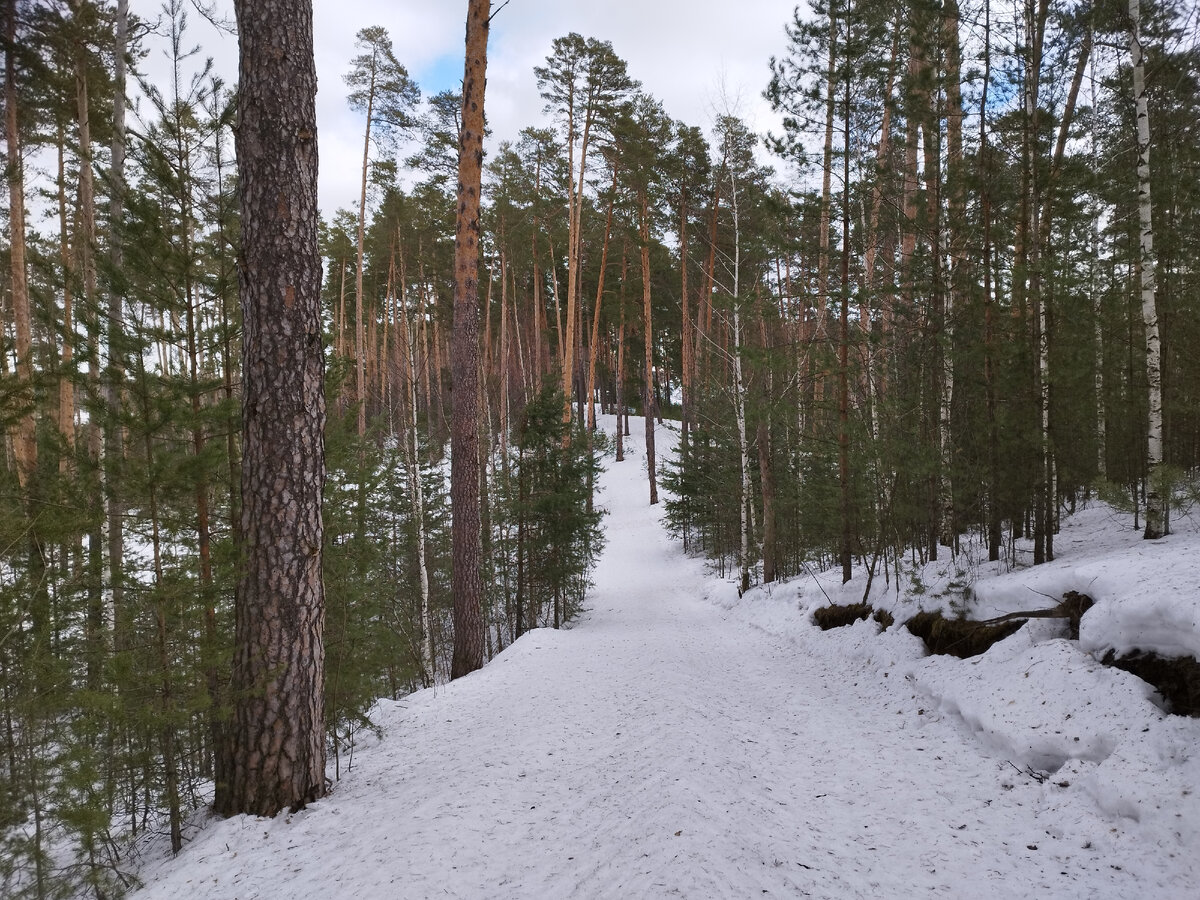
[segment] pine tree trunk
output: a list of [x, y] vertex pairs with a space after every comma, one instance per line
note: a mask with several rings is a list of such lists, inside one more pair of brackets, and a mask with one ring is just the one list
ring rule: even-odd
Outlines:
[[312, 37], [312, 4], [306, 0], [235, 0], [240, 49], [237, 152], [241, 197], [240, 293], [244, 316], [243, 359], [242, 572], [237, 591], [233, 682], [235, 712], [231, 727], [231, 769], [227, 783], [217, 785], [216, 810], [223, 815], [242, 813], [266, 816], [301, 807], [325, 794], [324, 651], [324, 597], [322, 573], [325, 402], [320, 300], [321, 268], [318, 243], [316, 85]]
[[685, 451], [688, 445], [690, 426], [689, 418], [692, 402], [692, 371], [693, 341], [688, 280], [688, 224], [689, 212], [687, 202], [687, 184], [685, 175], [680, 190], [680, 228], [679, 232], [681, 295], [681, 361], [680, 384], [681, 388], [680, 435], [680, 447]]
[[457, 218], [456, 222], [454, 327], [452, 352], [453, 406], [451, 433], [452, 579], [454, 638], [451, 678], [458, 678], [483, 666], [484, 623], [482, 617], [482, 554], [479, 437], [479, 302], [478, 293], [479, 223], [485, 83], [490, 0], [470, 0], [468, 5], [462, 116], [459, 142]]
[[[14, 54], [10, 51], [5, 53], [5, 116], [8, 165], [10, 266], [11, 294], [16, 342], [16, 372], [22, 391], [32, 392], [33, 374], [32, 345], [32, 324], [26, 265], [24, 187], [18, 119], [18, 103]], [[34, 408], [31, 401], [28, 411], [19, 416], [15, 424], [13, 443], [19, 481], [22, 488], [27, 488], [34, 475], [37, 463], [36, 426]], [[16, 46], [17, 0], [7, 0], [5, 33], [9, 48]]]
[[992, 275], [991, 151], [988, 140], [987, 123], [988, 87], [991, 73], [990, 16], [990, 2], [984, 2], [984, 69], [980, 105], [980, 164], [982, 173], [980, 195], [983, 245], [981, 254], [983, 285], [984, 323], [984, 381], [987, 429], [988, 481], [987, 532], [989, 561], [999, 561], [1002, 535], [1002, 515], [1000, 499], [999, 454], [999, 431], [997, 413], [995, 310]]
[[651, 297], [649, 243], [649, 220], [648, 197], [644, 189], [639, 196], [641, 252], [641, 264], [643, 295], [643, 330], [645, 362], [644, 373], [644, 400], [646, 459], [649, 487], [649, 503], [655, 506], [658, 502], [658, 496], [655, 453], [653, 369], [653, 333]]
[[612, 194], [608, 208], [598, 278], [597, 291], [591, 330], [589, 362], [587, 384], [587, 402], [588, 406], [587, 421], [590, 448], [590, 433], [596, 428], [594, 395], [595, 391], [596, 359], [599, 339], [601, 312], [609, 243], [616, 195], [618, 168], [613, 165], [613, 181], [610, 189]]
[[375, 88], [375, 69], [372, 65], [367, 93], [366, 119], [361, 178], [359, 216], [358, 220], [355, 309], [355, 343], [357, 419], [357, 434], [361, 439], [366, 433], [366, 413], [364, 340], [364, 252], [366, 205], [370, 142]]
[[849, 444], [849, 358], [849, 330], [848, 313], [850, 302], [849, 259], [850, 250], [849, 241], [850, 190], [849, 169], [850, 145], [850, 79], [847, 73], [845, 84], [844, 111], [843, 188], [843, 233], [842, 237], [841, 296], [839, 319], [838, 366], [839, 471], [841, 534], [840, 550], [843, 584], [852, 578], [852, 532], [850, 490]]

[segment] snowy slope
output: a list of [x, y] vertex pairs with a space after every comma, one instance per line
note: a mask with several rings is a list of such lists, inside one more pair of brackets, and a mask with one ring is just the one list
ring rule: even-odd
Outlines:
[[[377, 709], [384, 738], [361, 747], [331, 796], [299, 813], [270, 820], [243, 817], [205, 823], [177, 860], [148, 864], [138, 899], [247, 900], [254, 898], [865, 897], [1200, 897], [1198, 762], [1200, 723], [1162, 716], [1132, 675], [1096, 667], [1082, 651], [1061, 641], [1034, 642], [1025, 629], [975, 662], [923, 657], [918, 640], [896, 628], [880, 636], [872, 622], [824, 634], [807, 623], [814, 588], [799, 581], [738, 597], [662, 534], [659, 508], [649, 508], [640, 453], [610, 467], [602, 482], [608, 539], [587, 614], [569, 631], [532, 631], [477, 674]], [[1061, 740], [1038, 741], [1074, 709], [1073, 730]]]

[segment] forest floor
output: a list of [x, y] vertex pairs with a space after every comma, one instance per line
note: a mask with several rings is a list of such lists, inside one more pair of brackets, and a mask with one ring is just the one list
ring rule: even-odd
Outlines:
[[[743, 598], [663, 533], [661, 506], [649, 507], [641, 447], [620, 464], [609, 461], [602, 485], [607, 543], [584, 615], [567, 630], [533, 630], [472, 676], [378, 706], [375, 717], [383, 736], [362, 741], [330, 796], [291, 816], [204, 821], [176, 860], [146, 858], [138, 899], [249, 900], [256, 898], [384, 898], [898, 897], [1185, 898], [1200, 896], [1199, 722], [1163, 714], [1132, 675], [1099, 666], [1091, 656], [1046, 633], [1017, 634], [974, 661], [925, 656], [916, 638], [868, 622], [826, 633], [809, 624], [803, 587], [752, 591]], [[1061, 742], [1022, 741], [1022, 734], [1054, 725]], [[1051, 707], [1057, 723], [1033, 721]], [[1042, 680], [1038, 666], [1059, 674]]]

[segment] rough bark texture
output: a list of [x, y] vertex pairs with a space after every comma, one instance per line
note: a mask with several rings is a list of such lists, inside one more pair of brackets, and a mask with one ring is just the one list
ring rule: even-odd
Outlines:
[[241, 261], [239, 287], [244, 317], [242, 512], [243, 572], [237, 588], [231, 769], [227, 783], [217, 785], [216, 810], [225, 815], [244, 813], [272, 816], [285, 809], [297, 809], [325, 794], [325, 741], [323, 713], [324, 599], [321, 572], [325, 409], [319, 295], [322, 275], [318, 248], [316, 88], [310, 0], [236, 0], [240, 40], [237, 148], [241, 193]]
[[451, 678], [458, 678], [483, 666], [484, 630], [481, 608], [482, 589], [481, 568], [482, 564], [479, 441], [479, 301], [478, 294], [479, 222], [485, 82], [490, 9], [490, 0], [470, 0], [467, 17], [462, 122], [460, 131], [456, 222], [454, 327], [452, 352], [453, 404], [451, 435], [452, 579], [454, 638]]
[[[10, 254], [11, 292], [16, 342], [16, 371], [20, 385], [32, 391], [32, 329], [25, 257], [24, 187], [18, 126], [14, 55], [10, 52], [5, 54], [5, 118], [8, 162], [8, 182], [10, 202]], [[17, 419], [13, 441], [19, 481], [22, 488], [26, 488], [37, 464], [36, 429], [32, 404], [27, 411]], [[16, 43], [17, 4], [13, 0], [6, 4], [5, 36], [11, 47]]]

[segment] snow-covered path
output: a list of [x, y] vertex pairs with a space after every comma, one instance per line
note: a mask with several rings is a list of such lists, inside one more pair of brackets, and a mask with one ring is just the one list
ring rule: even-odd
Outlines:
[[586, 615], [571, 630], [532, 632], [475, 675], [382, 708], [383, 741], [364, 746], [332, 795], [299, 814], [274, 820], [240, 818], [203, 828], [178, 860], [144, 874], [151, 880], [139, 897], [236, 900], [256, 898], [751, 897], [1188, 897], [1175, 865], [1161, 873], [1154, 858], [1082, 792], [1034, 780], [987, 751], [960, 723], [923, 714], [922, 700], [899, 672], [883, 681], [750, 626], [704, 597], [713, 580], [662, 533], [659, 509], [648, 508], [640, 454], [610, 468], [603, 482], [608, 542]]

